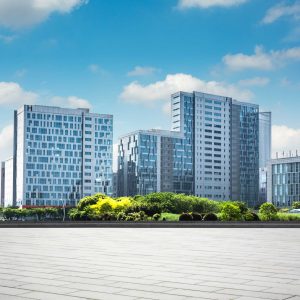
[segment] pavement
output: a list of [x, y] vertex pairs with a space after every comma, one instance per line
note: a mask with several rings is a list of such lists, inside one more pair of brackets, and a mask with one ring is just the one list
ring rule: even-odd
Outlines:
[[300, 230], [295, 228], [150, 228], [0, 228], [0, 299], [50, 299], [61, 300], [99, 299], [108, 300], [151, 299], [171, 300], [190, 299], [237, 299], [241, 300], [274, 299], [300, 300]]

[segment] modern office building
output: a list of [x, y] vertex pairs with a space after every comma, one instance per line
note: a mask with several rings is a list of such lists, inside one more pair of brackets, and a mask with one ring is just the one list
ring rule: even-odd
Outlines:
[[100, 192], [112, 196], [112, 162], [113, 116], [92, 113], [87, 109], [72, 109], [34, 105], [23, 105], [15, 114], [14, 172], [16, 179], [14, 189], [16, 194], [15, 201], [19, 206], [74, 206], [82, 197]]
[[13, 181], [13, 166], [14, 160], [13, 162], [13, 157], [12, 157], [7, 160], [1, 163], [1, 194], [0, 192], [1, 200], [1, 207], [15, 206], [14, 198]]
[[271, 158], [272, 131], [272, 117], [271, 112], [260, 112], [259, 115], [259, 158], [260, 156], [259, 163], [259, 202], [262, 203], [267, 201], [267, 165]]
[[141, 130], [131, 133], [120, 138], [119, 145], [118, 172], [118, 195], [121, 196], [125, 195], [132, 196], [139, 194], [144, 195], [154, 192], [173, 191], [179, 193], [191, 194], [193, 191], [193, 174], [192, 154], [191, 149], [186, 148], [185, 140], [180, 132], [174, 132], [154, 129], [152, 130]]
[[5, 162], [1, 162], [0, 177], [0, 207], [4, 207], [4, 202], [5, 186]]
[[268, 201], [272, 203], [278, 207], [289, 207], [296, 201], [300, 201], [300, 156], [289, 157], [281, 158], [274, 159], [269, 161], [267, 171], [267, 193]]
[[[164, 190], [160, 184], [163, 180], [163, 172], [167, 172], [166, 168], [162, 166], [159, 156], [153, 157], [154, 153], [159, 153], [165, 144], [161, 142], [162, 135], [160, 131], [156, 134], [152, 131], [140, 131], [120, 138], [119, 159], [119, 170], [121, 174], [119, 182], [120, 189], [119, 193], [123, 195], [146, 194], [155, 191], [167, 191], [187, 193], [218, 200], [239, 200], [247, 202], [251, 206], [255, 206], [258, 202], [259, 170], [259, 109], [258, 105], [236, 101], [231, 98], [197, 92], [190, 93], [179, 92], [171, 95], [172, 131], [166, 131], [166, 137], [169, 141], [169, 148], [173, 151], [163, 151], [164, 155], [168, 158], [171, 167], [168, 172], [169, 183]], [[147, 166], [144, 174], [135, 170], [141, 170], [143, 166]], [[143, 182], [142, 178], [147, 178], [147, 183]], [[141, 158], [141, 153], [148, 154]], [[154, 170], [152, 174], [148, 170]], [[135, 179], [130, 179], [132, 175]]]
[[241, 102], [233, 100], [232, 102], [231, 123], [231, 200], [240, 200], [246, 202], [251, 207], [257, 206], [259, 202], [259, 193], [258, 189], [259, 185], [259, 106], [254, 104]]
[[180, 132], [184, 135], [185, 142], [191, 150], [193, 166], [194, 188], [193, 194], [200, 196], [218, 200], [225, 200], [230, 198], [230, 123], [231, 99], [229, 98], [197, 92], [189, 93], [179, 92], [171, 96], [172, 106], [172, 130]]

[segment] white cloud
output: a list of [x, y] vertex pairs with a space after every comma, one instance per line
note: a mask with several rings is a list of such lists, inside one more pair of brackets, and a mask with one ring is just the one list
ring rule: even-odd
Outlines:
[[255, 50], [253, 55], [249, 55], [241, 53], [235, 54], [228, 54], [223, 57], [223, 63], [230, 69], [234, 71], [240, 71], [246, 69], [254, 69], [267, 71], [286, 64], [291, 61], [295, 61], [300, 60], [300, 47], [296, 47], [282, 50], [275, 51], [265, 52], [263, 48], [259, 46], [255, 46]]
[[157, 71], [157, 69], [152, 67], [146, 67], [136, 66], [133, 70], [127, 73], [128, 76], [144, 76], [151, 75]]
[[88, 100], [76, 97], [76, 96], [63, 97], [55, 96], [57, 97], [53, 97], [51, 100], [52, 105], [60, 106], [64, 107], [73, 108], [91, 108], [92, 106]]
[[9, 106], [13, 105], [15, 106], [19, 106], [26, 103], [27, 104], [33, 104], [38, 100], [38, 96], [36, 93], [29, 91], [25, 91], [18, 83], [12, 82], [0, 82], [0, 106]]
[[12, 35], [4, 35], [0, 34], [0, 41], [1, 41], [6, 44], [8, 44], [14, 41], [17, 37], [18, 36]]
[[100, 69], [99, 65], [95, 64], [92, 64], [88, 66], [89, 71], [93, 73], [98, 73]]
[[53, 13], [59, 13], [63, 14], [71, 12], [74, 9], [88, 2], [87, 0], [0, 0], [0, 25], [11, 28], [15, 29], [34, 25], [41, 22], [45, 20]]
[[[197, 91], [227, 96], [246, 101], [251, 99], [253, 95], [250, 91], [240, 89], [233, 85], [229, 85], [225, 83], [213, 81], [205, 81], [187, 74], [178, 73], [176, 74], [167, 75], [165, 79], [148, 85], [143, 85], [135, 81], [124, 87], [124, 88], [120, 96], [121, 99], [129, 103], [142, 103], [148, 105], [150, 105], [156, 102], [169, 101], [171, 94], [180, 91], [184, 91], [188, 92]], [[163, 111], [167, 112], [168, 108], [164, 105]]]
[[223, 7], [225, 7], [236, 6], [247, 2], [249, 0], [179, 0], [178, 7], [182, 9], [189, 8], [208, 8], [216, 6]]
[[270, 79], [265, 77], [253, 77], [255, 78], [243, 79], [245, 80], [240, 80], [239, 83], [242, 86], [266, 86], [270, 81]]
[[0, 132], [0, 162], [5, 160], [12, 156], [13, 142], [13, 126], [12, 124], [3, 128]]
[[300, 129], [290, 128], [284, 125], [273, 125], [272, 128], [272, 154], [274, 158], [276, 156], [276, 152], [278, 152], [279, 156], [282, 156], [283, 150], [287, 155], [291, 150], [294, 154], [297, 149], [299, 154], [300, 152]]
[[[0, 107], [4, 107], [6, 106], [12, 108], [16, 108], [19, 106], [26, 104], [43, 104], [42, 96], [34, 92], [24, 90], [18, 83], [14, 82], [0, 82]], [[56, 96], [49, 99], [52, 106], [53, 105], [72, 108], [91, 108], [92, 106], [88, 100], [74, 96], [64, 97]]]
[[299, 20], [300, 18], [300, 1], [296, 1], [296, 2], [290, 5], [288, 5], [283, 2], [276, 5], [270, 8], [267, 12], [264, 18], [263, 17], [262, 23], [266, 24], [270, 24], [278, 20], [283, 17], [291, 17], [294, 19]]

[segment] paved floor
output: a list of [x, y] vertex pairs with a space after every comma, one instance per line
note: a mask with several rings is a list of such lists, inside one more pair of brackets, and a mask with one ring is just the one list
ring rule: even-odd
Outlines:
[[187, 299], [237, 299], [242, 300], [251, 299], [283, 299], [300, 300], [300, 229], [107, 229], [103, 228], [57, 229], [26, 229], [0, 229], [0, 299], [53, 299], [57, 300], [102, 299], [122, 300], [131, 299], [168, 299], [172, 300]]

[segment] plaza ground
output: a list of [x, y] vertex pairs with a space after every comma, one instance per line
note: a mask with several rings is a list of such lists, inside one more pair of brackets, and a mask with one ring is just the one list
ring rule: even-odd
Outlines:
[[237, 299], [241, 300], [252, 299], [279, 299], [300, 300], [300, 229], [291, 229], [217, 228], [213, 229], [205, 228], [172, 228], [28, 228], [0, 228], [0, 299], [56, 299], [60, 300], [99, 299], [125, 300], [134, 299], [168, 299], [172, 300], [187, 299]]

